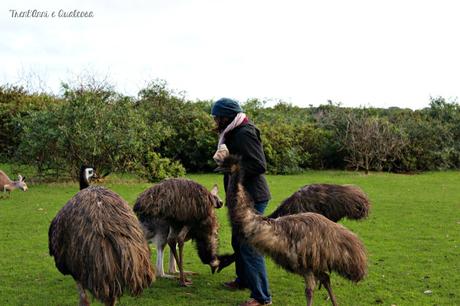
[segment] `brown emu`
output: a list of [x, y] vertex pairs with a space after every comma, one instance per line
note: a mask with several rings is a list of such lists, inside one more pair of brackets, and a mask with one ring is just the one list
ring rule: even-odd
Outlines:
[[[320, 214], [332, 221], [337, 222], [344, 218], [359, 220], [367, 217], [370, 209], [370, 202], [368, 197], [359, 187], [351, 185], [317, 184], [311, 184], [303, 187], [282, 202], [272, 213], [267, 216], [269, 218], [276, 218], [283, 216], [301, 213], [312, 212]], [[234, 262], [235, 258], [234, 254], [224, 254], [219, 257], [220, 261], [218, 272]]]
[[[200, 259], [205, 264], [209, 264], [213, 274], [219, 265], [217, 254], [217, 238], [218, 224], [214, 208], [222, 206], [220, 199], [198, 183], [187, 179], [169, 179], [161, 182], [144, 191], [138, 198], [134, 206], [134, 210], [143, 225], [146, 238], [150, 240], [155, 240], [155, 236], [163, 233], [162, 238], [158, 238], [156, 250], [161, 252], [157, 257], [157, 267], [166, 241], [167, 242], [178, 265], [180, 276], [179, 281], [182, 286], [187, 286], [191, 284], [190, 280], [186, 279], [183, 267], [183, 249], [185, 241], [191, 239], [195, 241]], [[160, 226], [159, 220], [165, 223], [169, 228], [166, 240], [164, 235], [167, 231], [164, 229], [160, 230], [154, 226]], [[179, 255], [176, 249], [177, 244], [179, 249]]]
[[359, 187], [351, 185], [313, 184], [303, 187], [282, 202], [274, 212], [266, 217], [275, 218], [282, 216], [306, 212], [313, 212], [321, 214], [333, 222], [337, 222], [343, 218], [359, 220], [367, 217], [369, 213], [370, 205], [368, 197]]
[[341, 225], [333, 222], [318, 213], [303, 213], [285, 216], [273, 219], [257, 215], [253, 209], [251, 200], [241, 183], [241, 178], [244, 174], [240, 170], [239, 159], [234, 156], [228, 156], [221, 167], [223, 171], [231, 172], [227, 193], [227, 205], [229, 209], [229, 215], [232, 226], [237, 231], [254, 247], [260, 252], [269, 256], [279, 265], [288, 271], [303, 276], [306, 284], [305, 294], [308, 306], [312, 305], [314, 288], [317, 280], [326, 288], [333, 304], [337, 305], [331, 286], [328, 272], [334, 271], [353, 282], [357, 282], [363, 279], [367, 272], [367, 256], [363, 245], [357, 236]]
[[85, 290], [90, 291], [95, 298], [107, 305], [114, 305], [119, 297], [127, 290], [132, 295], [138, 295], [155, 280], [155, 274], [150, 261], [150, 250], [144, 236], [139, 222], [127, 202], [114, 192], [99, 186], [89, 186], [89, 180], [94, 174], [93, 169], [88, 167], [82, 167], [80, 171], [80, 191], [60, 210], [52, 221], [49, 230], [49, 247], [50, 255], [54, 257], [57, 269], [64, 275], [70, 274], [77, 283], [80, 297], [80, 305], [90, 305]]
[[12, 181], [1, 169], [0, 171], [0, 191], [5, 192], [3, 193], [8, 192], [9, 197], [10, 196], [10, 192], [15, 189], [20, 189], [23, 191], [27, 191], [28, 188], [25, 182], [25, 178], [20, 175], [18, 175], [18, 180], [16, 181]]

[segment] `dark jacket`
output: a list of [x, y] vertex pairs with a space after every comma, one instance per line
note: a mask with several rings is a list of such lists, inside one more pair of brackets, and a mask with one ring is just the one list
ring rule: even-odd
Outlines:
[[[243, 185], [249, 194], [253, 198], [254, 202], [262, 202], [270, 200], [270, 194], [267, 182], [264, 175], [266, 171], [266, 161], [260, 137], [260, 132], [251, 122], [237, 127], [229, 132], [225, 136], [225, 143], [230, 153], [231, 154], [238, 155], [242, 158], [241, 162], [244, 173]], [[228, 175], [224, 175], [224, 182], [225, 190], [227, 189], [228, 181]]]

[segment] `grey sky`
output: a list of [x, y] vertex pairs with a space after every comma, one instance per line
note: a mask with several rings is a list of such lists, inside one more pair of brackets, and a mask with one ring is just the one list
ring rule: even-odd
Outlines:
[[[248, 0], [218, 1], [186, 1], [182, 0], [158, 1], [17, 1], [3, 0], [0, 4], [0, 83], [13, 83], [26, 76], [37, 75], [53, 92], [58, 92], [59, 84], [87, 70], [101, 76], [107, 75], [118, 91], [133, 95], [151, 79], [164, 78], [172, 88], [186, 91], [188, 98], [211, 99], [226, 96], [244, 100], [250, 98], [279, 99], [303, 106], [325, 103], [328, 99], [351, 106], [394, 106], [420, 108], [428, 105], [429, 97], [440, 95], [452, 100], [460, 95], [460, 17], [460, 4], [449, 0], [426, 1], [392, 0], [383, 1], [367, 0], [277, 1]], [[11, 9], [19, 11], [34, 9], [42, 11], [77, 10], [94, 12], [94, 18], [11, 18]]]

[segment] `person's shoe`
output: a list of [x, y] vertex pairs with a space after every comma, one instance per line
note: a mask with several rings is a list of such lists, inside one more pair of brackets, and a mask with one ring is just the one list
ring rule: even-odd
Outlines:
[[265, 303], [261, 303], [258, 301], [252, 298], [239, 305], [240, 306], [259, 306], [268, 305], [272, 305], [272, 302], [270, 301]]
[[239, 290], [243, 290], [246, 288], [242, 286], [238, 283], [238, 282], [234, 280], [235, 281], [231, 281], [223, 283], [223, 285], [226, 289], [234, 291]]

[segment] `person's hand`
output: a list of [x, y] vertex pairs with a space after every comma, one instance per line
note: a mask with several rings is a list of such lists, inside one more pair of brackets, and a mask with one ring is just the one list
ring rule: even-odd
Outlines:
[[220, 165], [221, 165], [223, 161], [229, 154], [229, 152], [227, 147], [225, 144], [221, 144], [218, 149], [214, 155], [213, 158], [219, 166]]

